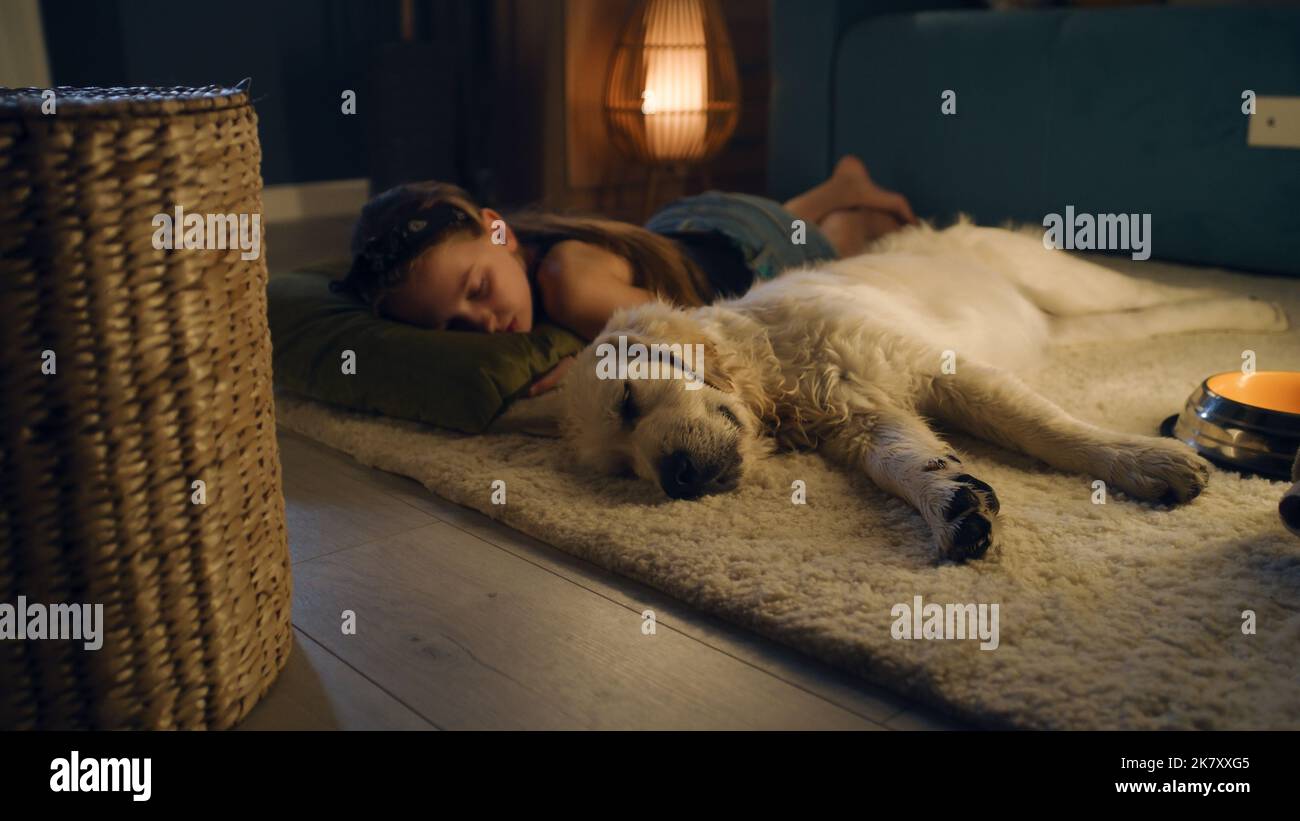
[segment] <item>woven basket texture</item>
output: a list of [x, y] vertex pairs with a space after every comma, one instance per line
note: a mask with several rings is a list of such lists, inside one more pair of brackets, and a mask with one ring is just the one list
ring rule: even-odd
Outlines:
[[158, 214], [260, 215], [262, 189], [257, 121], [246, 82], [233, 87], [169, 88], [54, 88], [54, 113], [42, 112], [43, 89], [0, 89], [0, 501], [0, 605], [102, 605], [101, 648], [87, 649], [85, 641], [53, 638], [0, 640], [0, 728], [227, 728], [237, 723], [267, 691], [286, 662], [291, 648], [291, 579], [274, 411], [264, 252], [247, 261], [240, 249], [156, 249]]

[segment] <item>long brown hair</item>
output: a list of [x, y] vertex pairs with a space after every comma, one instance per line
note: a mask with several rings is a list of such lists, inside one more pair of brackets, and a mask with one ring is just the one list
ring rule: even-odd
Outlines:
[[[534, 248], [548, 247], [558, 241], [576, 240], [600, 246], [628, 260], [633, 272], [633, 285], [651, 291], [677, 306], [692, 307], [708, 304], [716, 295], [706, 275], [672, 240], [636, 225], [582, 213], [549, 213], [530, 208], [502, 216], [521, 244]], [[348, 293], [370, 306], [377, 316], [387, 291], [405, 279], [423, 254], [455, 235], [482, 236], [486, 231], [481, 222], [481, 209], [465, 190], [453, 184], [434, 181], [400, 184], [367, 201], [354, 227], [350, 248], [355, 259], [371, 240], [387, 235], [412, 207], [429, 208], [441, 203], [450, 203], [473, 217], [464, 226], [440, 235], [437, 240], [394, 271], [378, 271], [358, 265], [342, 279], [331, 283], [331, 290]], [[535, 290], [535, 269], [526, 271]], [[535, 310], [541, 313], [540, 301], [535, 300]]]

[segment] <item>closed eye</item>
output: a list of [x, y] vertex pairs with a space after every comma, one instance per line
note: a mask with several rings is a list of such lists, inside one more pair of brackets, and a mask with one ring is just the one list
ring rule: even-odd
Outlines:
[[730, 420], [737, 428], [744, 429], [743, 425], [733, 411], [727, 405], [720, 405], [718, 408], [718, 412]]
[[630, 425], [634, 425], [639, 412], [632, 391], [630, 381], [624, 381], [624, 391], [619, 410], [621, 417], [625, 424]]

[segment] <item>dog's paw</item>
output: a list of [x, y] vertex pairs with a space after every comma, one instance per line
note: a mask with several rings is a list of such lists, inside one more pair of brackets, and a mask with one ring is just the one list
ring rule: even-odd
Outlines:
[[1001, 506], [992, 486], [968, 474], [962, 473], [944, 477], [948, 494], [940, 510], [942, 521], [933, 522], [932, 527], [940, 554], [945, 558], [955, 561], [982, 558], [995, 541], [997, 516]]
[[1114, 449], [1108, 481], [1127, 494], [1135, 498], [1165, 505], [1173, 505], [1189, 502], [1202, 492], [1209, 480], [1209, 464], [1186, 445], [1170, 440], [1139, 437]]

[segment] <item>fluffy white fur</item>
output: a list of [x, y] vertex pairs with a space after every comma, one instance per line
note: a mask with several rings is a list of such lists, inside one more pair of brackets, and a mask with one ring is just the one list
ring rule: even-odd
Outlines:
[[[846, 469], [861, 471], [880, 487], [908, 502], [926, 520], [940, 556], [957, 560], [982, 556], [997, 540], [999, 502], [994, 489], [929, 426], [930, 418], [1041, 460], [1061, 470], [1085, 474], [1137, 499], [1173, 504], [1194, 499], [1208, 479], [1207, 465], [1184, 445], [1168, 440], [1110, 432], [1077, 419], [1025, 386], [1012, 372], [1038, 362], [1049, 345], [1210, 330], [1281, 331], [1288, 327], [1284, 311], [1271, 303], [1200, 289], [1179, 288], [1134, 279], [1042, 245], [1041, 234], [980, 227], [964, 221], [941, 232], [924, 225], [890, 234], [860, 256], [785, 272], [737, 298], [686, 311], [658, 301], [618, 311], [595, 341], [582, 352], [557, 391], [513, 407], [496, 429], [532, 429], [559, 414], [559, 428], [580, 467], [594, 471], [635, 474], [680, 499], [730, 490], [775, 448], [815, 448]], [[622, 335], [634, 342], [705, 346], [704, 390], [686, 390], [681, 380], [598, 380], [595, 348]]]

